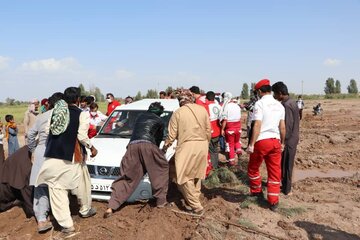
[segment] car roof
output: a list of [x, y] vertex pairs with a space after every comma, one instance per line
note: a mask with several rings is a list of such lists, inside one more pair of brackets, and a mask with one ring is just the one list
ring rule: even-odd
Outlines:
[[177, 99], [143, 99], [141, 100], [135, 101], [131, 103], [126, 105], [124, 104], [117, 107], [116, 108], [115, 110], [148, 110], [149, 107], [151, 103], [156, 102], [160, 102], [163, 107], [164, 105], [164, 111], [175, 111], [178, 107], [179, 109], [179, 103]]

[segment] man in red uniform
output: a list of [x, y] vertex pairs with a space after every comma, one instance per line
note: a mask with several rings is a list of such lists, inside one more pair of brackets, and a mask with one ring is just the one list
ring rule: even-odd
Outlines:
[[252, 132], [252, 136], [247, 151], [250, 155], [250, 159], [248, 167], [248, 174], [250, 181], [250, 191], [252, 195], [258, 196], [262, 196], [262, 181], [259, 168], [264, 160], [266, 165], [268, 174], [267, 189], [267, 199], [270, 205], [271, 211], [276, 211], [278, 206], [279, 201], [281, 177], [281, 155], [285, 139], [285, 110], [281, 103], [274, 99], [271, 93], [270, 81], [267, 79], [262, 79], [254, 87], [261, 99], [255, 103], [253, 121], [254, 119], [254, 126]]
[[195, 102], [196, 104], [204, 106], [208, 112], [209, 112], [208, 108], [207, 108], [205, 95], [201, 95], [200, 92], [200, 90], [198, 86], [191, 86], [193, 87], [189, 88], [190, 92], [191, 92], [195, 99]]
[[206, 94], [206, 101], [207, 107], [209, 111], [209, 115], [211, 128], [211, 139], [209, 143], [209, 149], [212, 166], [214, 169], [218, 167], [218, 161], [219, 157], [218, 156], [219, 152], [218, 151], [218, 146], [219, 138], [221, 131], [219, 122], [219, 118], [221, 109], [221, 107], [215, 98], [215, 93], [212, 91], [208, 91]]
[[108, 102], [107, 111], [106, 116], [109, 116], [116, 107], [121, 105], [116, 99], [115, 101], [114, 95], [111, 93], [107, 93], [106, 95], [106, 99]]
[[237, 160], [235, 159], [236, 155], [240, 156], [242, 154], [240, 138], [241, 138], [241, 109], [236, 100], [232, 98], [232, 94], [229, 92], [224, 92], [224, 102], [222, 106], [220, 117], [221, 129], [221, 135], [225, 137], [225, 151], [229, 153], [229, 166], [233, 166], [237, 164]]

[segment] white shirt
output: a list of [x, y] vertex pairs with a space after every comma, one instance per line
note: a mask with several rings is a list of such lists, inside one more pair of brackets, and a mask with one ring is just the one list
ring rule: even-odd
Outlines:
[[97, 111], [97, 116], [92, 116], [90, 111], [89, 113], [90, 123], [90, 125], [101, 126], [101, 122], [102, 124], [107, 118], [107, 116], [103, 114], [99, 111]]
[[220, 115], [221, 107], [219, 103], [216, 100], [212, 103], [208, 104], [209, 112], [209, 117], [211, 122], [214, 121], [218, 120]]
[[299, 109], [303, 109], [304, 104], [302, 99], [298, 99], [300, 100], [297, 100], [297, 104]]
[[230, 102], [223, 106], [222, 119], [226, 119], [228, 123], [229, 122], [239, 122], [241, 119], [241, 109], [239, 105], [237, 103], [233, 102]]
[[280, 135], [279, 126], [280, 120], [285, 120], [285, 110], [282, 104], [278, 101], [274, 99], [272, 95], [265, 95], [259, 100], [255, 103], [254, 110], [253, 120], [261, 120], [261, 127], [259, 136], [256, 141], [266, 139], [275, 138], [280, 139]]

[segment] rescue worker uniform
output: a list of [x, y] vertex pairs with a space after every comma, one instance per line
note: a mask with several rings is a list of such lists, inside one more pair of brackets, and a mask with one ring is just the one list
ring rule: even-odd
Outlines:
[[272, 205], [278, 204], [279, 200], [281, 177], [281, 148], [279, 124], [281, 120], [285, 120], [285, 110], [281, 103], [274, 99], [272, 95], [265, 95], [255, 103], [253, 121], [261, 120], [261, 126], [260, 133], [255, 143], [253, 153], [250, 154], [250, 159], [248, 167], [248, 174], [250, 181], [250, 191], [253, 196], [262, 192], [262, 180], [259, 169], [263, 161], [265, 161], [268, 175], [267, 188], [267, 196], [268, 202]]
[[207, 107], [209, 112], [209, 116], [211, 128], [211, 139], [209, 143], [209, 149], [212, 166], [213, 168], [217, 168], [218, 166], [218, 158], [219, 160], [218, 153], [219, 155], [218, 149], [219, 137], [221, 133], [221, 131], [219, 123], [219, 117], [221, 109], [221, 107], [217, 101], [213, 101], [207, 100]]
[[239, 105], [235, 102], [232, 101], [234, 100], [230, 100], [227, 104], [224, 104], [222, 114], [222, 120], [226, 120], [225, 133], [225, 140], [226, 142], [225, 151], [229, 153], [229, 161], [230, 165], [235, 164], [235, 154], [241, 155], [241, 144], [240, 140], [241, 136], [241, 109]]

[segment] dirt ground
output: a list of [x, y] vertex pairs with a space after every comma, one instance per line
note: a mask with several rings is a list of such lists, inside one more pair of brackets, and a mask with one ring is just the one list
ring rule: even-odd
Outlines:
[[[173, 190], [170, 199], [177, 204], [171, 208], [160, 209], [154, 208], [151, 202], [125, 205], [121, 210], [108, 219], [103, 219], [102, 214], [106, 208], [106, 202], [93, 202], [99, 213], [90, 219], [83, 219], [75, 214], [73, 217], [78, 234], [71, 239], [214, 239], [330, 239], [342, 240], [360, 239], [360, 120], [360, 99], [350, 100], [321, 100], [324, 111], [323, 116], [312, 116], [311, 111], [316, 101], [305, 101], [306, 107], [301, 125], [301, 137], [296, 158], [295, 181], [292, 196], [281, 196], [279, 211], [275, 213], [270, 211], [266, 206], [265, 201], [257, 201], [249, 196], [246, 175], [246, 166], [249, 157], [245, 154], [240, 157], [239, 165], [230, 169], [238, 178], [225, 177], [220, 174], [227, 169], [218, 170], [220, 183], [212, 185], [208, 183], [203, 187], [202, 201], [206, 211], [201, 218], [172, 211], [181, 209], [179, 197]], [[26, 219], [22, 210], [17, 207], [0, 214], [0, 239], [51, 239], [58, 234], [59, 228], [44, 234], [38, 234], [36, 230], [36, 222], [34, 218]], [[245, 147], [246, 140], [244, 136], [243, 141]]]

